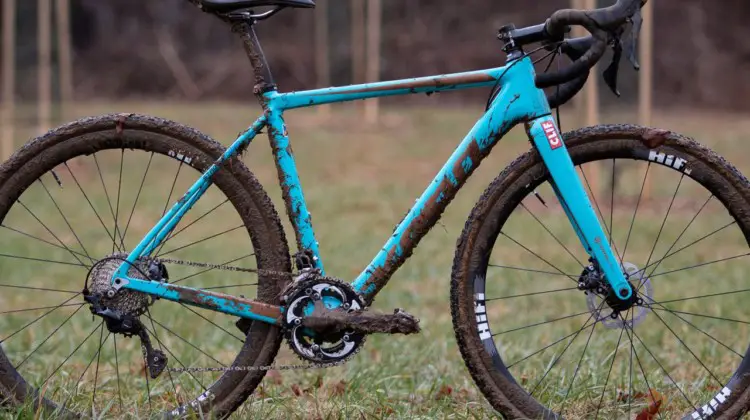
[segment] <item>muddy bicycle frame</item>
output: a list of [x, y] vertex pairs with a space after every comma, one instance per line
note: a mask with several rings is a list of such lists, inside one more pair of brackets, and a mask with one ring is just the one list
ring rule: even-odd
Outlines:
[[[245, 149], [262, 129], [267, 128], [288, 215], [295, 231], [298, 251], [311, 253], [314, 266], [324, 274], [324, 268], [303, 193], [283, 116], [285, 110], [378, 97], [423, 93], [427, 94], [465, 89], [499, 86], [499, 90], [486, 111], [459, 145], [374, 258], [352, 284], [368, 305], [396, 271], [410, 256], [421, 239], [432, 228], [461, 187], [504, 135], [518, 124], [524, 124], [530, 140], [540, 155], [551, 176], [553, 189], [586, 251], [598, 264], [618, 298], [625, 300], [632, 296], [633, 291], [612, 251], [557, 128], [544, 92], [535, 86], [535, 72], [531, 58], [522, 54], [510, 54], [506, 66], [490, 69], [409, 79], [285, 93], [277, 91], [251, 23], [245, 22], [239, 26], [246, 49], [256, 71], [256, 91], [264, 110], [264, 115], [257, 119], [248, 130], [239, 136], [223, 154], [145, 236], [113, 275], [112, 284], [115, 289], [126, 288], [162, 298], [232, 315], [279, 325], [283, 307], [240, 297], [128, 276], [129, 269], [139, 258], [151, 255], [210, 186], [212, 177], [223, 163]], [[177, 158], [189, 163], [188, 157], [177, 154]]]

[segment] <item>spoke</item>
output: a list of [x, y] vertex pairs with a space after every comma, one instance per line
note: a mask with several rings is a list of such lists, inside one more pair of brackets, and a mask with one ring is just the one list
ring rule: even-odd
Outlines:
[[596, 207], [599, 218], [604, 227], [606, 233], [610, 238], [610, 243], [614, 252], [619, 256], [620, 254], [616, 246], [612, 242], [612, 233], [611, 235], [612, 230], [611, 226], [607, 226], [606, 220], [598, 204], [595, 193], [591, 187], [589, 183], [588, 179], [582, 166], [578, 166], [584, 179], [586, 185], [588, 189], [591, 194], [591, 199]]
[[520, 359], [506, 366], [509, 369], [518, 364], [538, 354], [559, 343], [568, 338], [578, 334], [583, 331], [589, 328], [593, 327], [594, 324], [587, 324], [591, 320], [590, 316], [585, 323], [583, 327], [567, 335], [544, 347]]
[[[649, 382], [646, 374], [642, 364], [635, 349], [635, 344], [633, 339], [634, 331], [625, 324], [625, 328], [627, 332], [631, 345], [630, 383], [630, 391], [628, 395], [628, 418], [630, 417], [630, 413], [632, 404], [633, 397], [632, 390], [632, 359], [634, 355], [639, 368], [641, 372], [649, 392], [653, 401], [656, 401], [656, 397], [654, 396], [652, 388]], [[631, 325], [634, 318], [634, 311], [631, 311]]]
[[651, 278], [652, 279], [656, 277], [673, 273], [691, 269], [722, 262], [744, 257], [750, 255], [750, 252], [730, 257], [720, 259], [698, 264], [691, 266], [681, 268], [652, 275]]
[[68, 304], [57, 306], [53, 306], [41, 307], [26, 309], [12, 310], [4, 311], [0, 312], [0, 315], [10, 314], [15, 313], [26, 312], [56, 308], [61, 307], [80, 306], [84, 304], [76, 303], [70, 303], [72, 304]]
[[180, 161], [180, 163], [177, 170], [173, 181], [170, 190], [169, 194], [165, 203], [164, 209], [163, 210], [162, 217], [165, 215], [173, 194], [176, 183], [183, 165], [183, 161]]
[[634, 224], [637, 214], [647, 179], [649, 170], [650, 170], [651, 162], [649, 162], [646, 169], [638, 198], [626, 239], [622, 255], [621, 254], [620, 261], [621, 265], [623, 264], [629, 242]]
[[714, 196], [710, 195], [709, 197], [703, 204], [698, 211], [689, 222], [664, 254], [662, 258], [655, 262], [654, 267], [649, 274], [647, 278], [654, 274], [654, 273], [661, 263], [666, 259], [669, 254], [686, 232], [699, 215], [709, 202]]
[[[176, 183], [180, 173], [183, 163], [181, 160], [177, 170], [168, 196], [163, 210], [162, 217], [165, 215], [172, 197]], [[154, 254], [156, 257], [160, 254], [162, 249], [166, 243], [165, 239], [160, 245], [158, 249]], [[170, 234], [173, 232], [169, 232]]]
[[[625, 328], [621, 328], [620, 333], [615, 349], [605, 382], [599, 402], [597, 406], [596, 416], [595, 414], [594, 420], [598, 419], [598, 415], [600, 411], [606, 391], [609, 379], [611, 375], [618, 351], [624, 334]], [[627, 324], [627, 312], [625, 317], [621, 317], [623, 324]], [[628, 313], [632, 310], [628, 309]]]
[[[122, 178], [124, 158], [124, 149], [121, 149], [121, 161], [119, 171], [118, 188], [117, 192], [116, 205], [114, 217], [115, 223], [114, 230], [115, 228], [115, 236], [119, 235], [121, 248], [124, 252], [125, 249], [124, 238], [119, 230], [119, 211], [121, 194]], [[115, 253], [116, 244], [113, 240], [113, 245], [112, 252]]]
[[83, 195], [85, 199], [96, 216], [101, 225], [104, 229], [111, 240], [115, 241], [115, 237], [110, 232], [99, 214], [96, 210], [88, 196], [83, 189], [76, 177], [73, 173], [66, 161], [64, 165], [70, 174], [79, 189]]
[[[654, 253], [657, 246], [667, 220], [674, 202], [678, 193], [680, 187], [685, 175], [683, 173], [680, 178], [674, 193], [671, 199], [666, 213], [662, 222], [655, 241], [650, 252], [646, 262], [645, 266], [649, 266]], [[639, 280], [639, 284], [636, 288], [636, 293], [640, 290], [644, 283], [642, 276]]]
[[116, 333], [113, 337], [113, 342], [116, 365], [117, 386], [118, 390], [118, 397], [120, 410], [122, 411], [123, 407], [122, 399], [121, 386], [121, 382], [119, 372], [119, 364], [116, 339]]
[[223, 363], [219, 361], [190, 342], [161, 323], [157, 320], [151, 318], [153, 322], [154, 322], [162, 328], [179, 339], [195, 349], [207, 357], [211, 359], [223, 367], [227, 367]]
[[226, 230], [216, 234], [214, 234], [199, 240], [177, 248], [167, 251], [163, 253], [157, 253], [156, 258], [165, 256], [175, 252], [181, 250], [217, 237], [244, 227], [244, 224], [240, 224], [240, 225]]
[[595, 323], [593, 328], [591, 330], [588, 337], [582, 353], [573, 375], [573, 376], [566, 392], [565, 396], [563, 400], [563, 406], [560, 413], [564, 413], [564, 407], [570, 392], [573, 386], [583, 360], [591, 339], [598, 323]]
[[[66, 293], [77, 295], [79, 295], [81, 292], [66, 290], [58, 289], [42, 288], [26, 286], [10, 285], [4, 284], [0, 284], [0, 287], [13, 288], [33, 290]], [[67, 304], [62, 306], [68, 306]]]
[[633, 275], [646, 272], [644, 271], [654, 265], [656, 265], [669, 258], [675, 255], [683, 250], [688, 248], [698, 243], [731, 226], [736, 224], [736, 221], [733, 221], [715, 230], [708, 234], [673, 252], [667, 255], [660, 260], [645, 266], [633, 274]]
[[[11, 231], [22, 235], [39, 241], [57, 248], [60, 249], [67, 250], [66, 248], [59, 245], [38, 237], [27, 233], [17, 229], [9, 227], [5, 225], [0, 224], [0, 226]], [[82, 257], [91, 258], [86, 255], [76, 251], [70, 250], [75, 254]]]
[[575, 262], [579, 264], [582, 267], [586, 266], [558, 239], [542, 221], [525, 206], [525, 204], [521, 203], [521, 207], [525, 209], [537, 222], [567, 253], [567, 254], [571, 256]]
[[180, 302], [180, 305], [197, 315], [203, 319], [207, 322], [215, 326], [234, 338], [243, 343], [246, 341], [236, 336], [224, 328], [204, 316], [191, 308], [187, 305], [184, 304]]
[[[113, 243], [117, 243], [117, 241], [119, 234], [117, 226], [117, 222], [115, 218], [115, 214], [113, 206], [105, 184], [98, 160], [95, 153], [91, 156], [93, 156], [101, 182], [112, 218], [113, 217], [114, 222], [114, 226], [113, 237], [112, 236]], [[122, 237], [119, 237], [121, 243], [122, 241]]]
[[548, 324], [567, 319], [573, 318], [591, 313], [589, 311], [585, 311], [580, 313], [569, 315], [562, 317], [546, 321], [544, 321], [528, 325], [507, 330], [492, 334], [493, 337], [500, 335], [506, 334], [512, 332], [534, 327], [542, 325]]
[[165, 242], [175, 237], [179, 234], [187, 229], [202, 219], [206, 216], [214, 211], [229, 201], [228, 197], [221, 203], [217, 205], [203, 214], [199, 217], [191, 222], [187, 225], [178, 230], [165, 239]]
[[657, 312], [652, 312], [665, 326], [675, 337], [688, 351], [698, 362], [709, 374], [719, 385], [721, 388], [724, 385], [716, 376], [702, 361], [678, 335], [674, 331], [663, 319]]
[[19, 198], [18, 202], [28, 213], [44, 227], [46, 231], [52, 235], [62, 247], [68, 251], [79, 263], [81, 265], [88, 268], [88, 267], [69, 247], [65, 245], [65, 243], [46, 226], [20, 199]]
[[24, 365], [29, 358], [34, 354], [55, 334], [76, 314], [80, 311], [84, 304], [79, 304], [79, 307], [71, 314], [60, 324], [37, 346], [16, 366], [14, 368], [17, 370]]
[[[91, 358], [83, 372], [81, 374], [74, 388], [75, 390], [74, 395], [69, 397], [69, 399], [73, 397], [78, 395], [79, 385], [88, 370], [98, 356], [101, 348], [100, 346], [99, 348]], [[101, 337], [103, 333], [104, 324], [103, 321], [100, 325], [100, 344], [101, 342]], [[62, 405], [67, 407], [67, 401]]]
[[148, 402], [149, 410], [153, 409], [151, 400], [150, 381], [149, 377], [150, 377], [147, 360], [146, 361], [146, 356], [145, 351], [143, 355], [144, 369], [145, 385], [147, 393]]
[[49, 381], [54, 374], [58, 372], [61, 367], [81, 348], [95, 332], [103, 326], [104, 321], [101, 321], [100, 324], [96, 325], [81, 343], [65, 358], [61, 364], [56, 367], [53, 371], [43, 382], [44, 385]]
[[151, 152], [151, 154], [141, 182], [129, 216], [124, 230], [122, 235], [123, 239], [125, 238], [130, 224], [135, 211], [136, 206], [142, 191], [145, 181], [147, 175], [152, 161], [154, 156], [154, 152]]
[[12, 258], [30, 261], [41, 262], [71, 266], [77, 266], [82, 267], [88, 270], [89, 267], [81, 262], [77, 263], [61, 261], [30, 257], [19, 256], [15, 255], [0, 253], [0, 257], [8, 258]]
[[562, 352], [558, 355], [549, 367], [545, 372], [541, 379], [537, 382], [529, 393], [532, 396], [539, 385], [544, 381], [546, 377], [549, 373], [556, 365], [580, 334], [586, 327], [586, 324], [593, 318], [595, 318], [593, 323], [591, 324], [592, 332], [596, 325], [599, 321], [599, 319], [594, 317], [602, 307], [604, 303], [604, 300], [598, 307], [596, 312], [590, 314], [590, 315], [584, 323], [584, 327], [580, 329], [574, 334], [573, 338], [569, 340]]
[[67, 218], [64, 214], [56, 201], [52, 196], [50, 192], [46, 186], [43, 182], [41, 178], [39, 178], [38, 181], [47, 194], [50, 199], [60, 215], [73, 235], [83, 251], [83, 252], [88, 259], [93, 262], [93, 260], [83, 244], [81, 240], [72, 227]]
[[79, 295], [81, 293], [77, 293], [64, 301], [59, 305], [56, 306], [30, 322], [25, 325], [18, 330], [9, 335], [0, 341], [0, 344], [4, 343], [8, 340], [16, 335], [25, 329], [34, 324], [40, 320], [64, 305], [68, 303]]
[[[678, 390], [688, 403], [694, 410], [697, 410], [696, 406], [690, 400], [680, 387], [678, 386], [676, 382], [666, 370], [645, 344], [635, 332], [633, 328], [627, 328], [649, 354], [659, 367]], [[652, 394], [652, 399], [656, 402], [656, 398]]]
[[571, 274], [563, 273], [532, 269], [529, 269], [517, 267], [501, 265], [492, 264], [488, 264], [488, 268], [489, 267], [514, 270], [528, 272], [544, 274], [559, 276], [563, 276], [572, 278], [577, 276]]
[[[95, 413], [95, 403], [98, 378], [101, 354], [101, 350], [106, 340], [103, 343], [102, 339], [103, 333], [103, 328], [102, 328], [100, 336], [99, 348], [97, 351], [97, 358], [95, 372], [94, 388], [92, 398], [92, 409]], [[111, 334], [112, 333], [108, 333], [107, 340]]]
[[[150, 321], [154, 332], [154, 336], [157, 340], [158, 349], [161, 350], [162, 346], [161, 341], [157, 337], [156, 330], [153, 318], [150, 313], [150, 309], [146, 308], [146, 314]], [[179, 405], [179, 395], [173, 379], [171, 370], [167, 369], [167, 373], [171, 384], [173, 388], [176, 400]]]
[[667, 303], [680, 302], [690, 300], [700, 299], [710, 297], [714, 297], [721, 296], [738, 293], [750, 292], [750, 288], [746, 289], [743, 289], [735, 291], [727, 292], [723, 292], [711, 294], [701, 295], [684, 298], [675, 299], [663, 301], [657, 301], [649, 300], [651, 304], [658, 304], [662, 306]]
[[[171, 284], [176, 284], [188, 279], [205, 273], [213, 270], [218, 269], [215, 267], [211, 267], [181, 278], [171, 282]], [[250, 257], [255, 255], [255, 253], [251, 253], [244, 256], [233, 259], [219, 265], [225, 265], [234, 263], [242, 259]]]
[[542, 261], [555, 270], [561, 274], [569, 277], [573, 281], [578, 284], [577, 277], [566, 274], [560, 269], [556, 266], [525, 246], [508, 235], [501, 231], [500, 234], [504, 236], [528, 252]]
[[[720, 345], [736, 355], [741, 358], [744, 358], [744, 356], [714, 337], [710, 334], [703, 330], [684, 318], [678, 315], [679, 311], [674, 311], [661, 305], [659, 305], [663, 308], [655, 308], [649, 305], [649, 309], [654, 310], [662, 310], [667, 312], [671, 314], [687, 324], [694, 329], [698, 331]], [[700, 316], [695, 314], [689, 314], [691, 315]]]
[[575, 290], [579, 289], [576, 287], [572, 287], [570, 288], [566, 288], [547, 291], [537, 292], [533, 292], [524, 294], [512, 295], [487, 299], [484, 301], [486, 302], [498, 300], [502, 300], [520, 297], [523, 297], [536, 295], [552, 293], [566, 291]]
[[650, 306], [649, 309], [656, 310], [673, 313], [674, 314], [680, 314], [693, 316], [707, 318], [717, 320], [743, 324], [750, 325], [750, 322], [734, 319], [714, 316], [689, 312], [675, 310], [671, 308], [661, 307], [663, 308], [656, 308]]

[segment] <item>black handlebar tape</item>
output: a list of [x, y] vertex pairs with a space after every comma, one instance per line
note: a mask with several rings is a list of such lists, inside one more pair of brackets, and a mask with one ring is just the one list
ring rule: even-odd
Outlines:
[[543, 88], [554, 86], [568, 82], [586, 73], [604, 54], [606, 50], [608, 36], [607, 33], [598, 27], [596, 22], [591, 19], [585, 11], [567, 9], [555, 12], [547, 22], [545, 27], [553, 32], [569, 25], [579, 25], [585, 27], [592, 35], [594, 42], [585, 54], [569, 66], [559, 72], [555, 72], [539, 75], [536, 79], [536, 87]]
[[[562, 84], [559, 88], [547, 95], [547, 99], [551, 108], [556, 108], [566, 103], [576, 95], [584, 86], [589, 76], [589, 71], [586, 72], [573, 80]], [[580, 59], [591, 47], [595, 41], [592, 36], [584, 37], [566, 40], [560, 47], [561, 51], [574, 61]]]
[[572, 80], [561, 85], [553, 92], [547, 95], [547, 100], [549, 104], [550, 108], [556, 108], [566, 103], [578, 94], [578, 93], [585, 85], [589, 76], [589, 71], [586, 71], [584, 74]]

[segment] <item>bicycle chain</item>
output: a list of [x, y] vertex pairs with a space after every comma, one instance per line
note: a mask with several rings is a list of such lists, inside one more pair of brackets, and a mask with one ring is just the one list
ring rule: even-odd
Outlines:
[[[166, 370], [170, 372], [180, 373], [185, 372], [217, 372], [240, 371], [251, 372], [277, 370], [281, 371], [288, 370], [323, 369], [342, 365], [348, 361], [351, 357], [336, 362], [282, 365], [248, 366], [212, 367], [195, 367], [167, 368]], [[230, 271], [255, 273], [259, 274], [294, 278], [298, 276], [293, 273], [261, 269], [256, 269], [233, 266], [225, 264], [215, 264], [163, 258], [155, 258], [158, 262], [163, 263], [197, 267]], [[351, 355], [355, 356], [358, 351]]]

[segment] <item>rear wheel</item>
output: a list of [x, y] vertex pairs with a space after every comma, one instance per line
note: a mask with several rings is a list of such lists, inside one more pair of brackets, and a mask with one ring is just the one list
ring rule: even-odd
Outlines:
[[549, 174], [535, 151], [514, 161], [490, 186], [471, 213], [457, 246], [452, 278], [452, 312], [457, 339], [466, 364], [479, 388], [496, 409], [508, 418], [686, 418], [739, 418], [748, 408], [750, 373], [750, 304], [750, 282], [747, 278], [750, 230], [750, 193], [747, 180], [722, 158], [693, 141], [673, 133], [640, 127], [619, 125], [587, 128], [566, 134], [565, 143], [626, 275], [637, 290], [639, 301], [621, 308], [605, 299], [607, 289], [594, 264], [590, 263], [550, 186]]
[[[200, 133], [174, 123], [150, 117], [110, 115], [81, 121], [62, 127], [26, 145], [0, 168], [0, 259], [2, 274], [0, 281], [0, 397], [15, 407], [24, 406], [33, 415], [40, 404], [50, 413], [112, 418], [134, 412], [140, 418], [162, 413], [178, 415], [191, 411], [222, 417], [234, 411], [255, 390], [265, 371], [176, 372], [174, 368], [214, 368], [271, 365], [283, 337], [277, 327], [254, 322], [246, 335], [237, 328], [233, 317], [164, 300], [155, 300], [132, 291], [121, 291], [110, 305], [138, 316], [153, 345], [168, 358], [167, 369], [154, 378], [146, 372], [141, 339], [111, 332], [101, 317], [93, 316], [81, 293], [89, 270], [111, 270], [118, 260], [101, 260], [126, 255], [156, 222], [224, 151], [223, 147]], [[234, 158], [216, 173], [211, 187], [152, 256], [162, 260], [199, 262], [204, 266], [188, 266], [166, 261], [168, 282], [255, 298], [275, 304], [288, 279], [237, 271], [216, 270], [216, 265], [287, 272], [291, 269], [286, 241], [276, 212], [259, 183], [240, 161]], [[96, 289], [90, 276], [88, 289]]]

